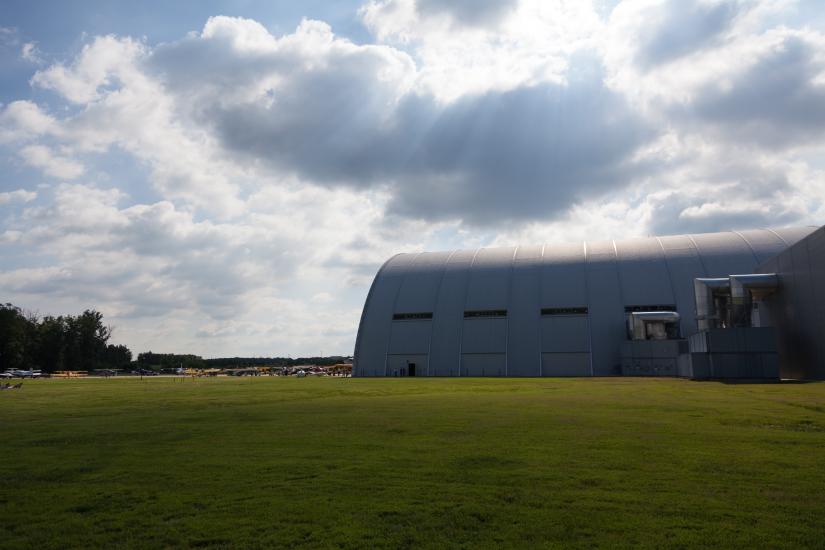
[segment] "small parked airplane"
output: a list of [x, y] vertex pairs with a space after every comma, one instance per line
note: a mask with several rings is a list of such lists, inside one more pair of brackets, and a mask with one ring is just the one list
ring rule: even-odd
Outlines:
[[2, 374], [4, 378], [18, 377], [21, 378], [38, 378], [42, 376], [41, 370], [29, 370], [11, 369]]

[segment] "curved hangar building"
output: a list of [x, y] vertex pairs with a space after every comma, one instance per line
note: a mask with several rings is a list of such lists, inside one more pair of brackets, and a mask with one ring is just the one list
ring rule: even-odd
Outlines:
[[757, 267], [812, 233], [816, 227], [715, 233], [565, 244], [399, 254], [388, 260], [378, 271], [365, 303], [355, 344], [354, 376], [605, 376], [622, 374], [622, 353], [630, 337], [629, 322], [634, 311], [656, 318], [659, 311], [673, 320], [667, 329], [672, 340], [684, 339], [696, 332], [695, 278], [725, 278], [732, 274], [755, 273]]

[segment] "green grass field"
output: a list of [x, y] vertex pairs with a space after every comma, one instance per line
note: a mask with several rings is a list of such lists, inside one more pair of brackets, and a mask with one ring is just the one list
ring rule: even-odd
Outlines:
[[0, 392], [0, 547], [341, 547], [345, 548], [492, 547], [717, 547], [822, 548], [825, 543], [825, 384], [729, 384], [657, 379], [263, 379], [159, 379], [59, 380], [27, 381], [21, 390]]

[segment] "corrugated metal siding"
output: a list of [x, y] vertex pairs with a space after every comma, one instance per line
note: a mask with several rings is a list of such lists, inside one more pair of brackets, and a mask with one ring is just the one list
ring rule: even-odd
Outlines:
[[478, 251], [471, 271], [465, 308], [467, 310], [482, 310], [507, 309], [508, 303], [511, 271], [515, 248], [486, 248]]
[[607, 376], [620, 374], [620, 346], [625, 337], [625, 322], [624, 303], [617, 265], [616, 252], [612, 241], [587, 243], [587, 286], [589, 293], [589, 309], [593, 374], [597, 376]]
[[513, 266], [508, 313], [507, 339], [508, 345], [507, 376], [539, 376], [541, 372], [540, 347], [540, 336], [537, 328], [541, 309], [537, 307], [540, 295], [543, 246], [518, 247]]
[[751, 247], [759, 263], [763, 262], [783, 251], [787, 246], [780, 236], [773, 232], [768, 230], [750, 230], [748, 231], [741, 231], [737, 232], [742, 238], [746, 240]]
[[666, 263], [663, 260], [663, 251], [655, 238], [646, 238], [621, 241], [615, 241], [619, 260], [618, 265], [622, 287], [622, 294], [626, 305], [674, 304], [675, 300]]
[[507, 350], [507, 318], [475, 318], [473, 319], [464, 319], [463, 323], [462, 340], [461, 344], [462, 348], [462, 353], [505, 353]]
[[752, 272], [758, 262], [750, 246], [738, 235], [734, 233], [714, 233], [710, 234], [697, 234], [691, 236], [697, 247], [709, 277], [723, 277], [733, 274]]
[[390, 341], [388, 349], [388, 354], [428, 354], [430, 337], [432, 330], [432, 320], [403, 320], [401, 321], [391, 321], [391, 328]]
[[438, 291], [446, 262], [450, 256], [450, 252], [439, 252], [431, 253], [427, 252], [421, 254], [409, 268], [400, 288], [396, 299], [395, 312], [434, 312]]
[[692, 241], [688, 236], [670, 236], [658, 238], [663, 249], [672, 287], [675, 293], [675, 303], [681, 316], [680, 327], [682, 336], [687, 337], [696, 327], [695, 318], [694, 289], [692, 279], [709, 276]]
[[582, 242], [574, 244], [546, 245], [542, 261], [541, 278], [541, 298], [540, 307], [587, 306], [588, 300], [584, 246]]
[[372, 288], [364, 313], [358, 338], [358, 348], [354, 370], [355, 374], [362, 376], [384, 376], [386, 368], [386, 354], [390, 335], [391, 321], [396, 296], [409, 267], [418, 255], [414, 254], [399, 254], [390, 260], [379, 273]]
[[541, 352], [589, 352], [590, 344], [589, 345], [588, 319], [587, 315], [560, 315], [556, 316], [545, 316], [541, 318]]
[[455, 251], [447, 263], [443, 274], [438, 293], [438, 298], [434, 313], [430, 348], [429, 371], [430, 376], [459, 376], [461, 330], [463, 321], [463, 314], [470, 266], [475, 256], [476, 251], [472, 250]]

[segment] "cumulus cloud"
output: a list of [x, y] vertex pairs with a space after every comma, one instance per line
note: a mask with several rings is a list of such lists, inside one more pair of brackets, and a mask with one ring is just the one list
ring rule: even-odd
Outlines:
[[41, 55], [37, 47], [36, 43], [32, 42], [24, 43], [21, 49], [20, 55], [23, 60], [33, 63], [38, 64], [43, 62]]
[[19, 100], [6, 105], [0, 112], [0, 143], [26, 141], [40, 136], [58, 134], [60, 130], [58, 121], [40, 108], [36, 103], [24, 100]]
[[[115, 188], [103, 188], [82, 184], [61, 184], [46, 192], [37, 205], [24, 206], [0, 235], [0, 245], [13, 245], [26, 251], [38, 267], [6, 265], [0, 272], [0, 285], [19, 302], [53, 312], [96, 305], [118, 326], [144, 327], [122, 336], [134, 345], [158, 340], [188, 342], [206, 355], [255, 349], [257, 353], [312, 353], [310, 342], [327, 327], [338, 327], [341, 333], [327, 338], [331, 352], [348, 352], [360, 303], [360, 292], [353, 290], [347, 276], [351, 264], [380, 262], [393, 249], [388, 237], [365, 229], [378, 222], [377, 214], [356, 195], [348, 192], [307, 193], [269, 189], [249, 198], [244, 219], [227, 222], [197, 219], [193, 212], [166, 201], [132, 204], [127, 194]], [[362, 231], [376, 234], [370, 250], [350, 251], [346, 241]], [[32, 201], [34, 194], [20, 190], [8, 194], [8, 202]], [[165, 334], [159, 325], [150, 326], [146, 319], [168, 319]], [[307, 311], [307, 303], [323, 304], [323, 312]], [[282, 330], [270, 332], [275, 323]]]
[[683, 118], [686, 125], [703, 124], [725, 134], [729, 139], [749, 142], [773, 149], [804, 145], [818, 145], [825, 134], [825, 36], [807, 32], [779, 31], [770, 46], [759, 59], [744, 71], [724, 81], [705, 85], [696, 95], [696, 99], [676, 113]]
[[100, 98], [106, 87], [115, 86], [132, 76], [133, 66], [131, 62], [140, 56], [143, 51], [143, 45], [129, 38], [119, 38], [110, 35], [96, 38], [92, 43], [85, 45], [77, 58], [69, 65], [58, 63], [36, 73], [30, 83], [43, 88], [54, 90], [73, 103], [87, 103]]
[[467, 94], [512, 90], [521, 86], [549, 82], [562, 83], [569, 68], [569, 56], [580, 49], [592, 46], [603, 25], [594, 7], [588, 1], [538, 0], [469, 2], [449, 0], [372, 0], [361, 8], [362, 19], [379, 41], [411, 52], [419, 62], [419, 85], [441, 101], [450, 101]]
[[462, 25], [495, 25], [503, 19], [512, 14], [518, 6], [518, 2], [514, 0], [419, 0], [416, 4], [416, 11], [420, 14], [446, 14]]
[[84, 171], [83, 165], [71, 159], [55, 153], [49, 147], [41, 145], [28, 145], [20, 150], [20, 157], [29, 165], [41, 169], [48, 175], [61, 179], [75, 179], [82, 175]]
[[[202, 33], [154, 51], [150, 64], [169, 90], [185, 94], [194, 119], [212, 130], [223, 147], [251, 163], [327, 186], [380, 187], [391, 193], [391, 211], [411, 218], [454, 219], [486, 223], [551, 216], [582, 196], [633, 181], [633, 152], [656, 132], [630, 110], [621, 97], [604, 88], [597, 60], [590, 70], [571, 76], [566, 83], [545, 82], [510, 90], [467, 95], [445, 104], [426, 91], [416, 91], [417, 67], [407, 54], [386, 46], [360, 46], [334, 36], [326, 25], [305, 20], [294, 34], [276, 39], [255, 23], [229, 18], [212, 18]], [[214, 61], [222, 70], [208, 73], [197, 69]]]
[[734, 26], [737, 17], [756, 7], [759, 3], [746, 3], [734, 0], [688, 2], [676, 0], [658, 2], [648, 1], [622, 3], [612, 14], [611, 23], [614, 28], [614, 36], [622, 41], [631, 51], [637, 65], [643, 70], [648, 70], [683, 57], [694, 55], [720, 45]]
[[23, 189], [18, 189], [10, 192], [0, 192], [0, 205], [18, 202], [29, 202], [33, 200], [37, 197], [37, 193]]

